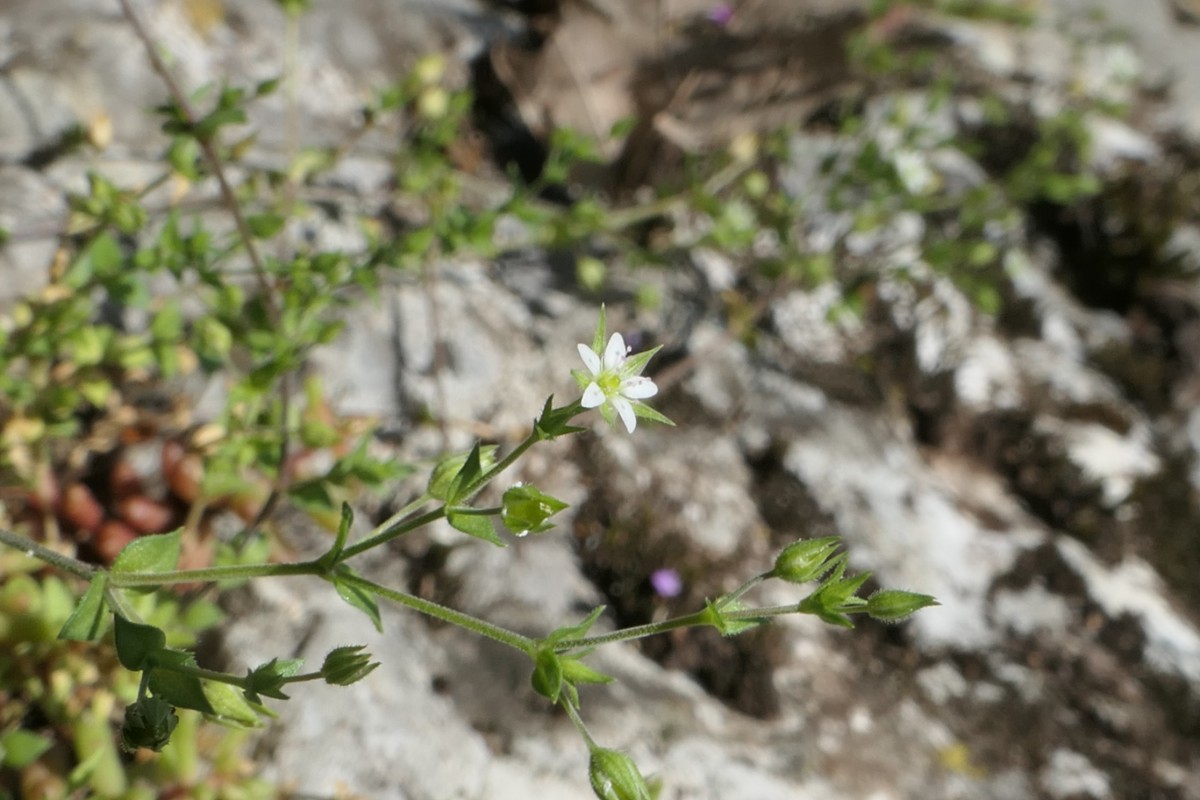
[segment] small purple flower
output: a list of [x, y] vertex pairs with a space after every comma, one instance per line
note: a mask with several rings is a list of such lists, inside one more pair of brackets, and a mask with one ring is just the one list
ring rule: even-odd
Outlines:
[[660, 568], [651, 573], [650, 582], [654, 590], [662, 598], [674, 598], [681, 594], [683, 587], [683, 581], [677, 570], [670, 568]]
[[734, 9], [729, 3], [721, 3], [711, 8], [706, 15], [707, 19], [714, 24], [720, 27], [725, 27], [731, 22], [734, 15]]

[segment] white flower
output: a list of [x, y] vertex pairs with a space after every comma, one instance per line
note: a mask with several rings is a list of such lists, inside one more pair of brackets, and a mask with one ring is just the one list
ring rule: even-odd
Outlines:
[[584, 390], [580, 405], [589, 409], [599, 407], [605, 418], [611, 422], [612, 410], [619, 416], [628, 432], [632, 433], [635, 429], [638, 415], [634, 407], [645, 408], [639, 401], [657, 395], [658, 388], [651, 379], [639, 375], [648, 359], [639, 357], [632, 360], [628, 359], [629, 351], [620, 333], [613, 333], [602, 355], [582, 343], [578, 345], [578, 351], [590, 374], [590, 378]]

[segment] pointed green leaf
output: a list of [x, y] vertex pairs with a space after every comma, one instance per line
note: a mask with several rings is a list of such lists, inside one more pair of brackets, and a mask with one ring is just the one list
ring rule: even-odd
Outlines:
[[336, 563], [340, 557], [346, 543], [351, 526], [353, 522], [353, 512], [348, 502], [343, 501], [341, 509], [341, 515], [335, 541], [326, 557], [329, 559], [329, 563]]
[[447, 511], [447, 519], [449, 524], [457, 530], [501, 547], [508, 546], [496, 533], [491, 517], [474, 514], [470, 514], [453, 511]]
[[141, 574], [172, 571], [176, 569], [180, 553], [181, 529], [173, 532], [137, 538], [128, 544], [118, 555], [111, 568], [114, 574], [135, 573]]
[[[148, 671], [147, 686], [155, 697], [161, 698], [175, 707], [188, 708], [212, 715], [214, 710], [206, 695], [202, 681], [197, 677], [179, 672], [165, 667], [156, 667]], [[178, 651], [162, 651], [155, 660], [166, 661], [178, 666], [196, 667], [194, 659], [189, 654]]]
[[607, 608], [604, 604], [594, 608], [584, 620], [573, 625], [561, 627], [552, 632], [545, 640], [547, 644], [552, 645], [560, 642], [584, 638], [592, 626], [599, 618]]
[[[535, 423], [535, 430], [540, 440], [552, 440], [559, 436], [584, 431], [584, 427], [569, 425], [570, 421], [583, 409], [578, 403], [558, 408], [553, 408], [553, 394], [547, 400], [541, 413]], [[584, 390], [592, 378], [580, 372], [577, 381], [581, 380], [580, 390]], [[579, 371], [571, 371], [574, 376]]]
[[21, 769], [34, 761], [52, 746], [52, 741], [48, 738], [23, 729], [17, 729], [0, 736], [0, 765], [15, 769]]
[[581, 683], [592, 684], [605, 684], [612, 683], [615, 679], [588, 666], [577, 659], [578, 658], [562, 658], [561, 662], [564, 679], [568, 684], [577, 684]]
[[288, 699], [287, 695], [283, 693], [282, 688], [287, 678], [297, 675], [303, 663], [303, 659], [294, 659], [280, 660], [276, 658], [251, 670], [247, 670], [247, 687], [245, 691], [247, 698], [256, 703], [260, 702], [259, 695], [280, 699]]
[[246, 223], [254, 237], [260, 239], [268, 239], [273, 237], [281, 231], [286, 221], [283, 216], [276, 214], [259, 214], [247, 216]]
[[343, 564], [338, 566], [329, 578], [340, 597], [352, 606], [364, 612], [368, 617], [378, 632], [382, 633], [382, 624], [376, 600], [372, 593], [356, 584], [346, 581], [347, 577], [357, 576], [349, 567]]
[[227, 683], [206, 680], [201, 682], [204, 694], [212, 709], [209, 713], [219, 722], [240, 727], [256, 727], [260, 725], [260, 712], [261, 706], [249, 701], [239, 689]]
[[125, 668], [134, 671], [141, 671], [147, 667], [150, 657], [162, 651], [166, 642], [165, 633], [153, 626], [132, 622], [119, 615], [114, 615], [115, 633], [115, 644], [119, 661]]
[[108, 614], [104, 599], [104, 594], [108, 576], [107, 572], [97, 572], [90, 581], [86, 592], [57, 635], [59, 639], [78, 641], [95, 641], [102, 637], [107, 627]]

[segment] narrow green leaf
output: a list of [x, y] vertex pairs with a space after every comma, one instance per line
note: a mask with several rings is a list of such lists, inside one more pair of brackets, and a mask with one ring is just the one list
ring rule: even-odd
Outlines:
[[560, 627], [546, 637], [547, 644], [553, 645], [559, 642], [583, 638], [607, 608], [604, 604], [594, 608], [585, 619], [573, 625]]
[[261, 705], [252, 702], [236, 687], [221, 681], [201, 681], [204, 694], [212, 709], [211, 714], [217, 721], [241, 727], [256, 727], [260, 725], [260, 713]]
[[471, 485], [482, 473], [481, 445], [477, 442], [468, 455], [461, 469], [452, 482], [446, 504], [454, 504], [465, 498]]
[[571, 684], [611, 684], [615, 679], [588, 666], [575, 658], [561, 658], [564, 680]]
[[117, 557], [112, 566], [113, 574], [132, 573], [141, 574], [172, 571], [176, 569], [180, 553], [182, 529], [167, 533], [141, 537], [130, 542]]
[[382, 634], [382, 624], [376, 600], [372, 593], [354, 584], [348, 583], [344, 578], [349, 577], [354, 577], [355, 573], [347, 565], [339, 565], [329, 579], [333, 584], [339, 596], [352, 606], [364, 612], [378, 631]]
[[154, 695], [176, 707], [193, 709], [211, 715], [214, 710], [206, 695], [201, 679], [166, 668], [154, 668], [149, 671], [148, 687]]
[[259, 702], [259, 695], [280, 699], [288, 699], [287, 695], [283, 693], [282, 688], [286, 679], [294, 676], [299, 673], [303, 663], [302, 659], [294, 659], [280, 660], [276, 658], [251, 670], [247, 670], [247, 680], [248, 686], [245, 691], [248, 699], [255, 703]]
[[13, 769], [21, 769], [34, 761], [53, 745], [50, 739], [26, 730], [18, 729], [9, 732], [0, 737], [0, 764]]
[[447, 511], [447, 519], [450, 525], [456, 529], [471, 536], [487, 541], [500, 547], [507, 547], [506, 543], [496, 534], [493, 522], [490, 517], [476, 514], [469, 514], [452, 511]]
[[108, 578], [107, 572], [97, 572], [91, 580], [87, 590], [75, 609], [67, 619], [58, 635], [59, 639], [78, 641], [95, 641], [102, 637], [107, 627], [108, 615], [104, 600], [104, 593]]
[[259, 214], [247, 216], [246, 222], [252, 234], [259, 239], [270, 239], [279, 233], [283, 228], [286, 222], [286, 218], [277, 214]]
[[160, 652], [165, 647], [166, 639], [164, 632], [155, 627], [130, 621], [119, 615], [114, 615], [115, 633], [115, 643], [119, 661], [127, 669], [134, 671], [141, 671], [146, 668], [151, 656]]
[[335, 542], [328, 552], [324, 557], [328, 564], [336, 564], [344, 549], [353, 520], [353, 512], [348, 502], [342, 501], [341, 516]]

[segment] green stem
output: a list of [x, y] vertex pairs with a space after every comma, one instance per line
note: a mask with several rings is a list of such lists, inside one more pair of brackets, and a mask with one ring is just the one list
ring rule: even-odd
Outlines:
[[463, 497], [464, 502], [468, 501], [480, 491], [494, 478], [514, 463], [534, 444], [540, 439], [535, 431], [530, 434], [501, 460], [477, 477], [468, 488]]
[[424, 505], [432, 499], [432, 496], [426, 492], [397, 511], [386, 520], [375, 527], [371, 532], [370, 536], [376, 536], [389, 529], [420, 509]]
[[27, 538], [13, 532], [0, 528], [0, 542], [23, 552], [30, 557], [36, 558], [59, 569], [89, 580], [94, 575], [98, 568], [76, 559], [57, 552]]
[[248, 689], [248, 683], [246, 677], [241, 677], [230, 674], [189, 665], [171, 663], [173, 664], [155, 664], [154, 667], [201, 679], [228, 684], [243, 690]]
[[721, 609], [737, 601], [745, 594], [772, 575], [769, 573], [764, 573], [750, 579], [732, 592], [719, 598], [715, 603], [717, 608]]
[[454, 511], [455, 515], [468, 516], [495, 516], [500, 515], [503, 511], [503, 507], [494, 507], [482, 509], [455, 506]]
[[491, 639], [531, 655], [536, 646], [535, 640], [472, 616], [419, 597], [385, 587], [356, 575], [341, 575], [340, 579], [342, 583], [355, 586], [396, 603]]
[[402, 523], [398, 523], [378, 533], [344, 549], [339, 560], [344, 561], [367, 550], [371, 549], [446, 516], [446, 509], [444, 505], [436, 509]]
[[562, 705], [587, 746], [589, 752], [593, 752], [598, 749], [598, 746], [590, 734], [579, 715], [577, 709], [569, 702], [564, 693]]
[[120, 588], [149, 587], [198, 582], [212, 582], [230, 580], [242, 580], [261, 577], [272, 577], [302, 575], [322, 575], [325, 569], [315, 562], [297, 562], [299, 563], [237, 565], [173, 571], [138, 573], [109, 572], [109, 585]]
[[709, 624], [706, 610], [662, 621], [624, 629], [601, 635], [565, 640], [555, 643], [554, 648], [557, 653], [578, 649], [591, 648], [618, 641], [627, 641], [643, 638], [679, 628], [701, 626]]

